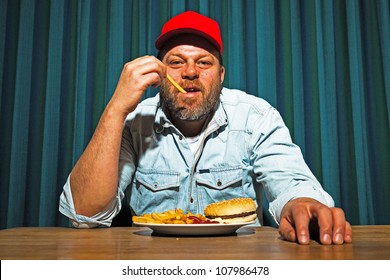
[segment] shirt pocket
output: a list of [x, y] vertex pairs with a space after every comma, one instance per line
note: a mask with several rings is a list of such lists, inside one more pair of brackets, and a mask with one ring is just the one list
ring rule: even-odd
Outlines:
[[241, 166], [235, 166], [231, 167], [217, 168], [203, 170], [199, 170], [196, 177], [197, 185], [200, 194], [204, 203], [207, 204], [217, 201], [228, 199], [236, 197], [242, 197], [244, 193], [242, 185], [242, 181], [243, 171]]
[[131, 205], [136, 214], [140, 215], [144, 213], [159, 212], [163, 212], [169, 209], [174, 209], [177, 204], [180, 182], [180, 173], [175, 171], [158, 171], [153, 169], [149, 170], [142, 169], [138, 169], [135, 174], [135, 178], [131, 194]]

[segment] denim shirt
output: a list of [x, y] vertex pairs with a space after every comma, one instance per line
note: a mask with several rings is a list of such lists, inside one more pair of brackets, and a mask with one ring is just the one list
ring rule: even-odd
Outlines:
[[119, 212], [125, 192], [128, 194], [130, 207], [134, 215], [155, 212], [162, 212], [172, 209], [179, 208], [187, 212], [203, 214], [203, 209], [210, 203], [236, 197], [251, 197], [258, 203], [258, 225], [262, 223], [262, 197], [263, 189], [269, 204], [269, 211], [278, 223], [282, 207], [291, 199], [299, 197], [311, 197], [330, 207], [334, 205], [332, 198], [323, 189], [306, 164], [298, 146], [292, 142], [289, 132], [277, 110], [264, 100], [237, 90], [223, 88], [218, 108], [203, 133], [197, 150], [193, 153], [181, 132], [172, 124], [159, 105], [159, 95], [145, 100], [127, 118], [124, 125], [119, 166], [119, 180], [117, 196], [103, 211], [91, 217], [82, 216], [75, 213], [68, 179], [60, 199], [60, 211], [71, 219], [75, 227], [110, 226], [113, 217]]

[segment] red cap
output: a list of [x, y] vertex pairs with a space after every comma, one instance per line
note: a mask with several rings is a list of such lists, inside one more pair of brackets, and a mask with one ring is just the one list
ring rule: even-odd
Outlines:
[[181, 34], [193, 34], [201, 36], [210, 41], [219, 51], [221, 55], [223, 51], [223, 46], [219, 27], [218, 23], [214, 20], [210, 18], [195, 12], [191, 11], [187, 11], [176, 16], [172, 18], [164, 24], [161, 34], [156, 40], [155, 45], [158, 50], [161, 50], [166, 41], [175, 36]]

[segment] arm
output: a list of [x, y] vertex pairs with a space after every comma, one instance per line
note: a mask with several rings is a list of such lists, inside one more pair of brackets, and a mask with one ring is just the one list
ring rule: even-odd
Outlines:
[[123, 125], [126, 116], [135, 109], [142, 98], [143, 93], [150, 85], [159, 85], [161, 80], [165, 75], [165, 67], [157, 58], [150, 56], [145, 56], [137, 59], [125, 65], [122, 72], [115, 91], [111, 99], [103, 113], [91, 140], [70, 174], [70, 183], [74, 205], [77, 213], [86, 216], [92, 216], [105, 208], [112, 200], [116, 194], [118, 181], [118, 165], [122, 133]]
[[256, 136], [259, 142], [256, 149], [255, 172], [261, 175], [257, 178], [263, 185], [270, 204], [270, 211], [279, 225], [279, 234], [287, 240], [304, 244], [309, 244], [310, 233], [318, 232], [319, 240], [322, 244], [339, 244], [352, 241], [352, 232], [350, 224], [345, 219], [344, 212], [339, 208], [335, 208], [333, 200], [322, 188], [304, 161], [299, 148], [292, 143], [288, 130], [278, 113], [274, 109], [267, 111], [259, 122], [259, 130], [260, 136]]

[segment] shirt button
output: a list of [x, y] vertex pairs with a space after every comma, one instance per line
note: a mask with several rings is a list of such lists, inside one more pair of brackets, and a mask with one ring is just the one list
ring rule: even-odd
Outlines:
[[157, 188], [158, 187], [158, 183], [156, 181], [153, 186], [155, 187], [153, 188]]
[[219, 179], [218, 178], [217, 185], [218, 186], [220, 187], [222, 185], [222, 181]]
[[164, 128], [163, 126], [159, 124], [155, 124], [154, 126], [156, 134], [157, 133], [162, 133], [162, 132]]

